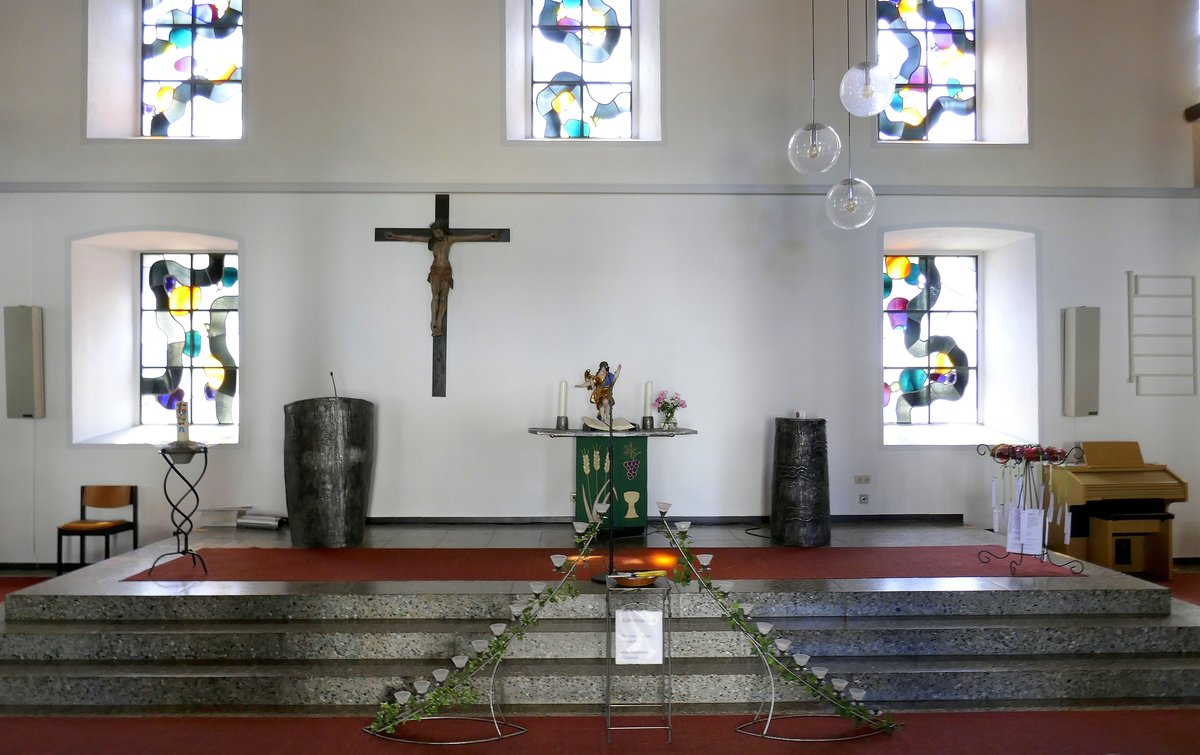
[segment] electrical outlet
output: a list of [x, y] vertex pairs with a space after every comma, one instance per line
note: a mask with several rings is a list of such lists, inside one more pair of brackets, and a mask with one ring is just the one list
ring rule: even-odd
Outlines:
[[576, 503], [577, 499], [577, 493], [573, 491], [569, 494], [569, 498], [572, 504]]
[[862, 493], [858, 495], [858, 503], [861, 505], [869, 505], [869, 494]]
[[871, 484], [871, 475], [854, 475], [854, 484], [858, 485], [861, 484]]

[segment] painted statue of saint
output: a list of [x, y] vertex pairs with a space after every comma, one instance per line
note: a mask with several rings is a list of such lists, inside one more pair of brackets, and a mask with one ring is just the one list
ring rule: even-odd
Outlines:
[[621, 372], [621, 365], [618, 366], [615, 372], [610, 372], [608, 361], [601, 361], [595, 374], [585, 368], [584, 382], [575, 387], [587, 388], [591, 391], [590, 400], [596, 407], [598, 420], [605, 425], [612, 425], [612, 408], [615, 402], [612, 395], [613, 387]]

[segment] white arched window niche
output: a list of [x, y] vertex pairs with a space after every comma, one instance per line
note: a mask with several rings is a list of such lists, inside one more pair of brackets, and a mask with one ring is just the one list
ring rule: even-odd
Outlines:
[[[977, 349], [975, 375], [978, 398], [978, 421], [970, 424], [883, 424], [884, 446], [965, 445], [1038, 442], [1039, 433], [1040, 400], [1039, 391], [1039, 292], [1036, 235], [1030, 231], [988, 227], [964, 226], [960, 227], [926, 226], [883, 231], [883, 256], [950, 255], [974, 255], [978, 258]], [[881, 330], [887, 318], [878, 318]]]
[[[175, 427], [168, 425], [144, 425], [140, 424], [141, 280], [141, 254], [145, 252], [238, 252], [237, 239], [198, 232], [154, 230], [129, 230], [102, 233], [71, 241], [69, 249], [70, 289], [70, 353], [71, 437], [74, 444], [140, 445], [161, 445], [175, 440]], [[239, 426], [236, 420], [233, 424], [210, 426], [192, 425], [189, 438], [210, 445], [238, 443]]]

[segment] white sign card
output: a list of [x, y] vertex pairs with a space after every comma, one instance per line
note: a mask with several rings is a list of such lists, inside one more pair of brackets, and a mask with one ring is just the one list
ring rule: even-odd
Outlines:
[[992, 528], [994, 532], [1000, 532], [1001, 510], [998, 498], [997, 490], [998, 484], [998, 478], [994, 475], [991, 479], [991, 506], [993, 518], [993, 526]]
[[615, 612], [614, 645], [614, 660], [617, 665], [648, 665], [663, 664], [663, 614], [662, 610], [620, 609]]
[[1021, 511], [1015, 504], [1009, 508], [1008, 516], [1006, 538], [1006, 550], [1010, 553], [1021, 553], [1021, 520], [1020, 515]]
[[1021, 511], [1021, 521], [1020, 552], [1024, 554], [1041, 554], [1044, 528], [1044, 512], [1037, 508], [1028, 508]]

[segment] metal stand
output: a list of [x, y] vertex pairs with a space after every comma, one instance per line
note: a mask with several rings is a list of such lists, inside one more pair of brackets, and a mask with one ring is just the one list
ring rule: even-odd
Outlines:
[[[1035, 508], [1044, 509], [1044, 502], [1037, 501], [1034, 493], [1037, 484], [1034, 463], [1061, 465], [1077, 454], [1082, 454], [1082, 449], [1075, 447], [1067, 451], [1039, 446], [1016, 446], [1000, 445], [993, 447], [982, 444], [977, 447], [977, 453], [990, 456], [998, 463], [1004, 465], [1011, 463], [1019, 464], [1022, 482], [1019, 500], [1014, 503], [1018, 509]], [[1004, 552], [998, 554], [987, 548], [979, 550], [978, 559], [985, 564], [995, 560], [1008, 560], [1010, 575], [1015, 576], [1026, 555], [1037, 561], [1061, 568], [1069, 569], [1073, 574], [1081, 574], [1085, 568], [1081, 560], [1069, 559], [1061, 563], [1055, 561], [1046, 545], [1047, 523], [1043, 522], [1040, 552], [1035, 554], [1026, 554], [1023, 549], [1015, 554], [1006, 548]]]
[[[620, 587], [611, 577], [606, 581], [607, 653], [605, 692], [605, 721], [608, 743], [612, 743], [612, 732], [618, 730], [666, 730], [668, 743], [672, 742], [672, 698], [671, 675], [670, 616], [670, 600], [671, 582], [662, 576], [652, 585], [644, 587]], [[662, 611], [662, 663], [659, 670], [659, 702], [613, 702], [613, 682], [616, 653], [616, 611], [631, 608]], [[613, 725], [613, 708], [657, 708], [662, 711], [663, 725], [637, 725], [619, 726]]]
[[[191, 555], [193, 568], [198, 560], [205, 573], [208, 573], [203, 557], [190, 548], [189, 537], [193, 527], [192, 516], [198, 508], [199, 498], [196, 487], [206, 472], [208, 460], [208, 449], [204, 444], [186, 442], [171, 444], [160, 449], [160, 454], [169, 466], [163, 482], [163, 492], [172, 510], [171, 518], [174, 529], [173, 535], [176, 539], [176, 551], [162, 554], [156, 558], [148, 571], [148, 575], [152, 573], [160, 560], [175, 555]], [[190, 480], [179, 470], [179, 465], [189, 464], [196, 453], [203, 457], [203, 465], [199, 474], [194, 480]], [[176, 498], [172, 498], [167, 485], [173, 473], [187, 486], [188, 490]], [[185, 507], [189, 495], [192, 499], [191, 507]]]

